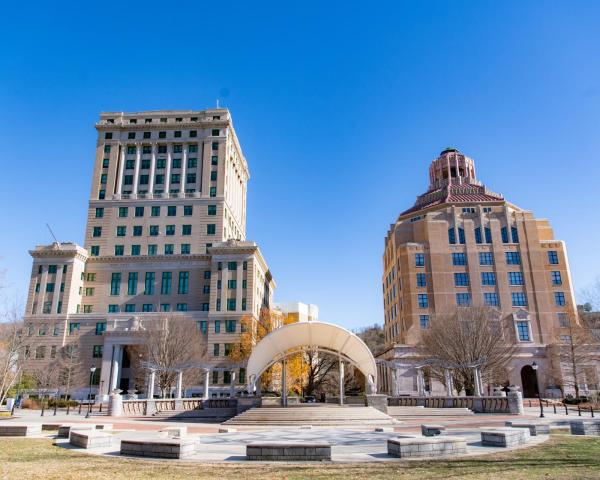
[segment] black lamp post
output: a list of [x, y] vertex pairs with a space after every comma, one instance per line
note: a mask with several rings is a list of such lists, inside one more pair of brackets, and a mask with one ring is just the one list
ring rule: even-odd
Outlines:
[[544, 418], [545, 417], [543, 407], [541, 395], [541, 392], [539, 384], [539, 380], [537, 372], [538, 368], [538, 364], [535, 361], [532, 363], [532, 367], [535, 373], [537, 390], [538, 390], [538, 399], [540, 407], [540, 418]]
[[94, 372], [96, 371], [96, 368], [93, 364], [90, 370], [89, 393], [88, 398], [88, 411], [85, 418], [90, 418], [91, 412], [91, 398], [92, 384]]

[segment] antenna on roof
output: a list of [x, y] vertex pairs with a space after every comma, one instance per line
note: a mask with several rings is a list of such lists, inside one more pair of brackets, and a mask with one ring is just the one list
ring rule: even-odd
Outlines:
[[60, 243], [57, 239], [54, 233], [48, 223], [46, 223], [46, 225], [52, 236], [58, 245], [60, 249]]
[[216, 108], [220, 108], [219, 101], [219, 99], [216, 99]]

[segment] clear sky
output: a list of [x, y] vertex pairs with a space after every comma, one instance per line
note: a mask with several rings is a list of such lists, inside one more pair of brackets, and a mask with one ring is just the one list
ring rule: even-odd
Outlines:
[[599, 234], [600, 122], [600, 2], [517, 1], [273, 2], [76, 2], [12, 2], [3, 4], [0, 34], [0, 268], [5, 270], [9, 289], [25, 295], [31, 264], [27, 249], [52, 241], [44, 223], [50, 223], [60, 240], [82, 243], [96, 137], [94, 125], [100, 111], [136, 111], [148, 109], [201, 109], [215, 106], [216, 99], [229, 108], [251, 171], [248, 204], [248, 238], [259, 243], [278, 284], [276, 300], [318, 303], [322, 319], [354, 328], [383, 321], [381, 282], [383, 241], [389, 224], [426, 189], [428, 164], [446, 146], [455, 146], [476, 160], [478, 178], [513, 202], [551, 220], [557, 238], [566, 240], [576, 289], [586, 287], [600, 272]]

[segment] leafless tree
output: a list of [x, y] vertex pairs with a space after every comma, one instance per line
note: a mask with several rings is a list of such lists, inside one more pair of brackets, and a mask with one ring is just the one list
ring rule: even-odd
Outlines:
[[206, 361], [207, 343], [207, 337], [198, 330], [195, 324], [191, 319], [175, 315], [167, 315], [152, 323], [146, 323], [145, 337], [146, 355], [149, 363], [157, 369], [157, 382], [164, 398], [175, 383], [178, 369], [193, 363]]
[[449, 314], [435, 316], [431, 319], [429, 327], [423, 332], [418, 349], [424, 359], [432, 360], [427, 373], [445, 384], [444, 367], [451, 367], [453, 380], [458, 392], [463, 388], [468, 394], [474, 391], [473, 365], [478, 364], [485, 383], [501, 383], [506, 380], [506, 365], [515, 352], [515, 343], [509, 337], [510, 327], [499, 316], [499, 312], [491, 308], [474, 306], [458, 308]]
[[338, 363], [336, 358], [329, 354], [310, 349], [305, 352], [306, 367], [307, 371], [305, 378], [306, 380], [306, 385], [304, 389], [305, 395], [313, 395], [317, 392], [326, 390], [333, 382], [332, 376]]
[[600, 277], [597, 277], [593, 283], [584, 289], [580, 292], [580, 296], [585, 303], [589, 306], [590, 310], [600, 311]]
[[80, 353], [80, 349], [74, 344], [69, 344], [62, 347], [57, 354], [55, 361], [58, 372], [58, 383], [66, 399], [69, 398], [72, 388], [79, 386], [86, 385], [89, 380], [89, 372], [83, 368], [83, 364]]

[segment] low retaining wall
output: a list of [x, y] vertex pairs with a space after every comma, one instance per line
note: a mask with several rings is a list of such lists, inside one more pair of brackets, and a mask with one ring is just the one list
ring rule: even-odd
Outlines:
[[572, 435], [587, 435], [600, 436], [600, 421], [586, 421], [583, 420], [579, 421], [570, 421], [570, 431]]
[[550, 434], [550, 425], [547, 423], [535, 422], [513, 421], [506, 421], [505, 424], [506, 426], [516, 428], [527, 428], [529, 431], [531, 436], [536, 436], [539, 434]]
[[514, 447], [526, 443], [530, 436], [528, 429], [520, 428], [499, 428], [497, 429], [481, 430], [481, 439], [482, 445], [501, 447]]
[[443, 437], [425, 438], [400, 438], [390, 439], [387, 441], [388, 455], [401, 458], [434, 457], [436, 456], [466, 454], [467, 450], [466, 439], [462, 437], [448, 436]]
[[8, 423], [9, 422], [0, 424], [0, 436], [27, 436], [40, 435], [42, 432], [42, 424], [30, 424]]
[[75, 431], [75, 430], [70, 433], [69, 442], [71, 445], [86, 449], [93, 448], [108, 447], [112, 445], [113, 436], [107, 433], [96, 431]]
[[388, 406], [404, 406], [408, 407], [413, 406], [422, 406], [426, 408], [467, 408], [476, 413], [510, 413], [509, 405], [507, 397], [498, 397], [489, 396], [485, 397], [388, 397]]
[[196, 452], [197, 440], [193, 439], [147, 439], [145, 440], [121, 440], [120, 453], [124, 455], [161, 458], [180, 459], [188, 457], [192, 455]]

